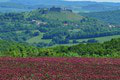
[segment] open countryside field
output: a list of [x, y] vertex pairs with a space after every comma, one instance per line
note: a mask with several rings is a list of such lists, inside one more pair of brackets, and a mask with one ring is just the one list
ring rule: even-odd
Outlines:
[[7, 58], [3, 57], [5, 58], [0, 58], [0, 80], [120, 80], [120, 59], [100, 58], [97, 59], [93, 58], [44, 58], [46, 57], [38, 58]]
[[[114, 36], [110, 36], [100, 37], [94, 38], [95, 39], [99, 41], [98, 42], [102, 43], [106, 41], [109, 41], [114, 38], [120, 38], [120, 35], [112, 35]], [[86, 41], [90, 39], [94, 39], [93, 38], [88, 38], [89, 39], [80, 39], [78, 40], [79, 42]]]
[[42, 39], [43, 35], [43, 33], [40, 33], [40, 35], [32, 38], [26, 41], [29, 43], [37, 43], [41, 42], [50, 43], [51, 41], [51, 39]]

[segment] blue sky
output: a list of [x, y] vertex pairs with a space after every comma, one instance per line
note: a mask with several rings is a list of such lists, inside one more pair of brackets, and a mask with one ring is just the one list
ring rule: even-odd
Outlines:
[[120, 0], [65, 0], [68, 1], [91, 1], [104, 2], [120, 2]]
[[[104, 2], [120, 2], [120, 0], [64, 0], [67, 1], [91, 1]], [[0, 2], [6, 2], [11, 0], [0, 0]]]
[[10, 0], [8, 0], [0, 0], [0, 2], [6, 2]]

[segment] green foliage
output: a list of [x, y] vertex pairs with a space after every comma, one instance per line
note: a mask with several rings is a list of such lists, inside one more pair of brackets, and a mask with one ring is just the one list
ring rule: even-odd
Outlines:
[[29, 45], [25, 43], [20, 43], [22, 44], [18, 43], [9, 41], [6, 41], [0, 40], [0, 51], [2, 55], [3, 53], [3, 56], [8, 56], [19, 57], [23, 57], [36, 56], [34, 55], [38, 54], [38, 49], [35, 47], [29, 46]]
[[67, 53], [63, 55], [66, 57], [79, 57], [81, 56], [77, 53], [76, 53], [70, 52], [72, 53]]
[[24, 43], [25, 44], [13, 42], [8, 41], [4, 41], [0, 40], [0, 56], [4, 56], [19, 57], [104, 57], [119, 58], [120, 56], [120, 38], [118, 39], [113, 39], [110, 41], [109, 41], [102, 43], [92, 43], [82, 44], [71, 46], [59, 46], [51, 48], [40, 48], [34, 47]]

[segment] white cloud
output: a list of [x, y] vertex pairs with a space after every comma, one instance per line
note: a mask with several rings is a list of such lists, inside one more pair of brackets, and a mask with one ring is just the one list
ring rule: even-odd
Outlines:
[[90, 1], [103, 2], [120, 2], [120, 0], [65, 0], [68, 1]]

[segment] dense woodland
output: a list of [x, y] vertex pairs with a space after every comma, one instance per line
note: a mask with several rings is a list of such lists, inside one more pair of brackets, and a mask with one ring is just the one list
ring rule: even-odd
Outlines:
[[[76, 41], [79, 39], [90, 38], [100, 37], [105, 36], [116, 35], [120, 34], [120, 28], [118, 27], [111, 27], [106, 23], [105, 22], [94, 18], [86, 17], [80, 15], [76, 13], [73, 13], [72, 10], [68, 9], [64, 8], [66, 9], [54, 7], [51, 8], [39, 8], [39, 9], [28, 12], [14, 13], [0, 13], [0, 39], [5, 40], [15, 41], [20, 42], [24, 42], [29, 43], [29, 40], [33, 39], [34, 37], [35, 39], [41, 42], [34, 43], [37, 41], [31, 42], [30, 43], [30, 44], [35, 45], [39, 47], [52, 46], [56, 44], [63, 44], [76, 43], [80, 43]], [[36, 38], [37, 36], [39, 38]], [[46, 42], [47, 41], [49, 42]]]
[[0, 56], [5, 56], [20, 57], [46, 57], [44, 56], [53, 57], [106, 57], [119, 58], [120, 56], [120, 38], [118, 39], [113, 39], [110, 41], [109, 41], [102, 43], [92, 43], [82, 44], [71, 46], [59, 46], [51, 48], [42, 48], [34, 47], [24, 43], [19, 43], [7, 41], [0, 40]]

